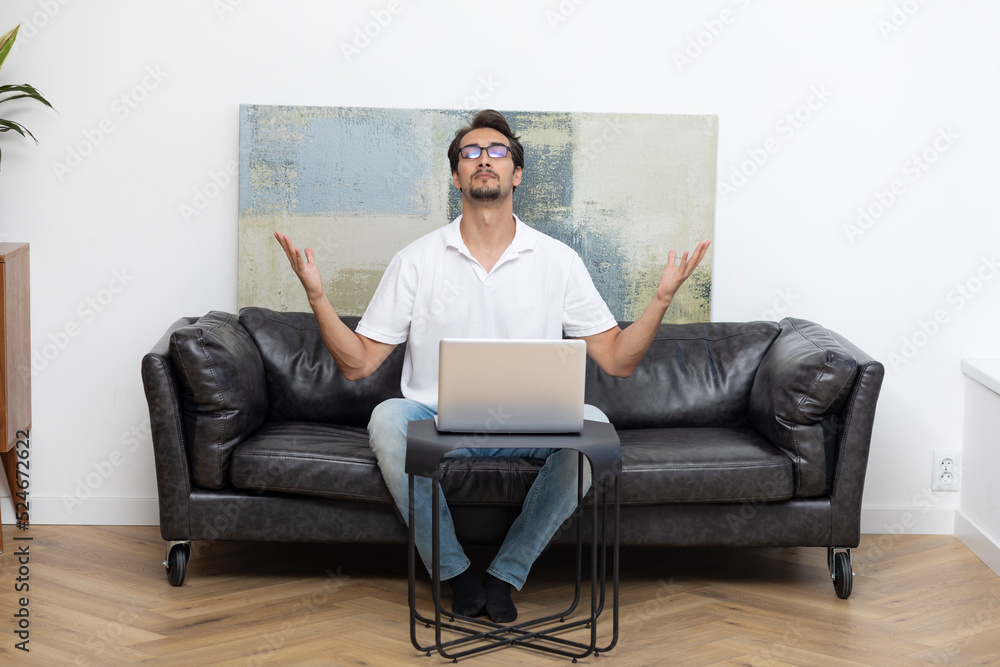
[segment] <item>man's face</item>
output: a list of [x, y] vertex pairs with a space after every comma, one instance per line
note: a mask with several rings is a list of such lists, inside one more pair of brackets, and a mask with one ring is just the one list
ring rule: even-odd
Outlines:
[[[472, 200], [486, 202], [503, 200], [510, 197], [514, 187], [521, 183], [521, 169], [514, 167], [512, 155], [508, 152], [504, 158], [492, 158], [483, 150], [478, 158], [469, 159], [460, 157], [457, 169], [453, 174], [453, 184], [463, 191], [463, 196]], [[460, 143], [462, 147], [472, 145], [478, 146], [484, 149], [490, 145], [500, 145], [509, 146], [509, 142], [503, 134], [490, 128], [480, 128], [471, 131], [464, 135]]]

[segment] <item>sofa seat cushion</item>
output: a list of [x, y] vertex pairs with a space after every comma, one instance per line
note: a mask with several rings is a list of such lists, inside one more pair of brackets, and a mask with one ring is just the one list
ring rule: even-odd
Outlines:
[[[622, 447], [623, 471], [621, 493], [622, 505], [695, 502], [760, 502], [789, 499], [795, 490], [791, 459], [752, 429], [708, 428], [619, 430]], [[366, 429], [308, 422], [268, 422], [240, 445], [232, 456], [232, 485], [240, 489], [291, 493], [346, 500], [393, 503], [369, 444]], [[481, 506], [519, 508], [543, 461], [523, 458], [451, 457], [444, 459], [440, 468], [443, 490], [451, 506]]]
[[786, 500], [794, 495], [794, 472], [790, 458], [752, 428], [670, 428], [623, 430], [618, 432], [622, 448], [622, 468], [621, 501], [623, 505], [699, 502], [760, 502]]
[[325, 496], [333, 498], [391, 503], [392, 499], [382, 480], [375, 458], [369, 447], [366, 428], [306, 422], [267, 422], [233, 452], [231, 467], [231, 482], [234, 487], [248, 490], [273, 491]]
[[[368, 444], [368, 433], [364, 428], [311, 422], [268, 422], [238, 447], [232, 456], [231, 479], [233, 487], [247, 490], [270, 491], [391, 504], [393, 500], [384, 482], [375, 457]], [[440, 468], [443, 489], [450, 505], [519, 507], [544, 461], [517, 457], [505, 458], [455, 457], [445, 459]]]

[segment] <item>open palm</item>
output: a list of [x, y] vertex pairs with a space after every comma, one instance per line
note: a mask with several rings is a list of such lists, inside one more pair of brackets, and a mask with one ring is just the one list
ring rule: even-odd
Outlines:
[[677, 253], [674, 249], [669, 251], [667, 265], [662, 274], [657, 291], [657, 298], [663, 301], [670, 301], [681, 286], [692, 274], [704, 257], [711, 242], [711, 240], [699, 242], [692, 253], [684, 252], [678, 263], [677, 258]]
[[304, 253], [298, 250], [287, 235], [276, 232], [275, 237], [284, 251], [294, 272], [300, 280], [310, 301], [323, 296], [323, 288], [321, 274], [316, 262], [312, 248], [305, 248]]

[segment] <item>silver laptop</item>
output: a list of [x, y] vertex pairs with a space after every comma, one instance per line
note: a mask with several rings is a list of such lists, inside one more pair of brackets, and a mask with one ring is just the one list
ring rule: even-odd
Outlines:
[[441, 339], [440, 344], [439, 375], [439, 401], [436, 422], [439, 431], [487, 433], [573, 433], [582, 431], [585, 383], [586, 343], [581, 340], [523, 340]]

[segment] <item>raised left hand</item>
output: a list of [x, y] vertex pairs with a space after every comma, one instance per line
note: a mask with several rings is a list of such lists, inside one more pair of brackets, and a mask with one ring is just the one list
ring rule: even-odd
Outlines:
[[704, 257], [711, 242], [711, 240], [699, 242], [692, 253], [684, 252], [678, 264], [676, 251], [671, 249], [668, 253], [668, 261], [660, 280], [657, 292], [657, 299], [662, 301], [669, 302], [681, 286], [694, 271]]

